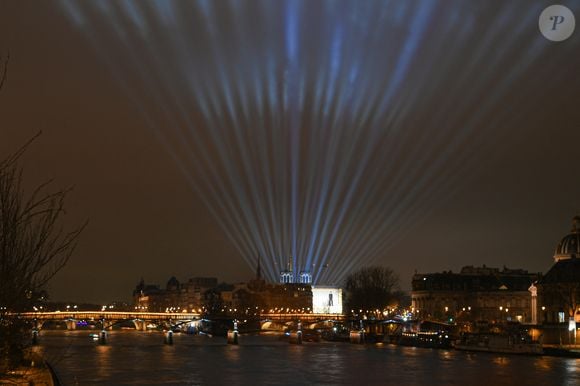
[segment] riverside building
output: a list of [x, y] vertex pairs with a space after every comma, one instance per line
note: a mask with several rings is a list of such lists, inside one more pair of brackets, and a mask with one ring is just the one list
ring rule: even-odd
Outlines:
[[557, 246], [553, 258], [555, 263], [546, 274], [536, 285], [538, 296], [537, 318], [540, 323], [549, 324], [569, 324], [571, 328], [575, 328], [576, 323], [580, 323], [580, 216], [574, 217], [571, 231], [561, 239]]
[[529, 289], [542, 275], [538, 273], [531, 273], [522, 269], [495, 268], [484, 266], [479, 267], [469, 266], [463, 267], [459, 273], [448, 271], [425, 274], [416, 273], [412, 280], [412, 309], [419, 318], [451, 322], [504, 321], [516, 321], [524, 323], [532, 322], [532, 299]]

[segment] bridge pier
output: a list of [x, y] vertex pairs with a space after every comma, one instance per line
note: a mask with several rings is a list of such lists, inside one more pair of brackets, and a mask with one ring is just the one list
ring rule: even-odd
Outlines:
[[359, 330], [351, 330], [349, 335], [350, 341], [350, 343], [358, 344], [362, 344], [365, 343], [365, 332], [363, 322], [364, 321], [360, 320], [360, 326]]
[[349, 337], [350, 339], [350, 343], [359, 344], [361, 344], [365, 342], [365, 333], [364, 331], [356, 330], [351, 330], [350, 333]]
[[294, 344], [302, 344], [302, 325], [300, 321], [299, 321], [297, 325], [297, 331], [295, 332], [290, 332], [289, 341], [289, 343]]
[[173, 332], [172, 330], [168, 330], [165, 334], [165, 344], [172, 345], [173, 343]]
[[75, 330], [76, 328], [76, 320], [72, 319], [68, 319], [64, 322], [66, 323], [67, 330]]
[[32, 345], [37, 345], [38, 343], [39, 330], [35, 327], [32, 331], [32, 335], [31, 339]]
[[100, 333], [99, 336], [99, 341], [98, 339], [99, 344], [104, 345], [107, 343], [107, 334], [106, 330], [103, 329]]
[[239, 343], [238, 338], [239, 340], [238, 333], [237, 322], [238, 321], [234, 320], [234, 326], [233, 330], [228, 330], [227, 335], [227, 343], [230, 344], [236, 345]]
[[147, 329], [147, 322], [143, 320], [137, 319], [133, 320], [133, 322], [135, 325], [137, 331], [146, 331]]

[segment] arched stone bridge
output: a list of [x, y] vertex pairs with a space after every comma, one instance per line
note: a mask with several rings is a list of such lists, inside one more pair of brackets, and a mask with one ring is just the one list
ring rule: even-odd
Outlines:
[[68, 311], [64, 312], [58, 311], [52, 312], [29, 312], [21, 313], [20, 316], [25, 319], [34, 320], [40, 325], [46, 321], [63, 321], [67, 324], [67, 329], [75, 329], [77, 320], [92, 320], [97, 321], [104, 320], [110, 322], [103, 327], [107, 328], [113, 325], [118, 321], [129, 320], [133, 321], [137, 330], [146, 330], [147, 323], [153, 321], [183, 322], [198, 320], [202, 317], [199, 313], [177, 313], [155, 312], [94, 311]]
[[[132, 321], [137, 330], [146, 330], [148, 323], [154, 321], [158, 322], [163, 321], [173, 324], [179, 324], [201, 320], [202, 316], [198, 313], [182, 313], [115, 311], [56, 311], [52, 312], [27, 312], [19, 314], [23, 318], [36, 321], [37, 325], [39, 329], [45, 321], [64, 321], [68, 329], [75, 329], [78, 321], [83, 320], [100, 321], [105, 320], [104, 328], [108, 328], [114, 325], [120, 321]], [[304, 323], [313, 322], [317, 322], [326, 320], [343, 321], [346, 319], [344, 315], [336, 314], [302, 313], [269, 313], [253, 317], [259, 319], [263, 322], [270, 321], [281, 323], [290, 322], [299, 320]], [[218, 319], [231, 319], [229, 317]]]

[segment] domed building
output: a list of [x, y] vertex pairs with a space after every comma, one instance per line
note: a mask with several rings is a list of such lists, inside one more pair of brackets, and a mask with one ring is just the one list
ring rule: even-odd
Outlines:
[[580, 257], [580, 216], [575, 216], [573, 219], [573, 226], [571, 232], [562, 239], [558, 245], [555, 252], [554, 256], [554, 260], [557, 262], [561, 260], [576, 259], [574, 258]]
[[580, 323], [580, 215], [573, 218], [573, 224], [571, 232], [563, 237], [556, 249], [554, 255], [555, 264], [550, 269], [537, 284], [538, 292], [538, 310], [540, 313], [540, 321], [547, 324], [568, 323], [575, 320]]

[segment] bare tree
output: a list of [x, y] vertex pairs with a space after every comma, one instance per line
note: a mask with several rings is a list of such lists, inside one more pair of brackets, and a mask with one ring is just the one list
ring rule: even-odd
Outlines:
[[0, 66], [2, 67], [0, 70], [1, 75], [0, 76], [0, 90], [1, 90], [7, 77], [8, 64], [9, 60], [9, 55], [8, 55], [4, 58], [0, 57]]
[[364, 312], [378, 309], [381, 310], [397, 301], [400, 295], [399, 288], [399, 280], [397, 275], [390, 268], [377, 266], [372, 266], [363, 268], [348, 275], [345, 285], [346, 295], [346, 302], [348, 309], [353, 310], [357, 313], [362, 309]]
[[579, 307], [580, 295], [580, 283], [576, 282], [560, 282], [555, 285], [553, 291], [557, 298], [557, 302], [554, 304], [561, 304], [563, 311], [567, 313], [569, 317], [574, 318]]
[[64, 208], [65, 197], [71, 189], [51, 191], [47, 191], [51, 181], [44, 182], [36, 188], [27, 199], [22, 187], [22, 170], [16, 163], [30, 142], [20, 150], [0, 163], [0, 304], [13, 311], [20, 311], [32, 294], [39, 291], [67, 262], [75, 248], [78, 237], [84, 225], [66, 233], [59, 223], [60, 217], [65, 213]]
[[[34, 299], [34, 295], [40, 292], [50, 279], [67, 263], [77, 244], [78, 238], [86, 223], [70, 231], [65, 231], [62, 221], [65, 199], [70, 189], [50, 189], [52, 180], [39, 184], [27, 197], [23, 187], [23, 171], [18, 162], [27, 148], [40, 134], [40, 132], [15, 153], [0, 161], [0, 371], [16, 365], [22, 358], [22, 351], [25, 345], [25, 323], [18, 317], [18, 313], [29, 309]], [[4, 67], [0, 81], [0, 87], [4, 85], [6, 78], [7, 58], [3, 62]]]

